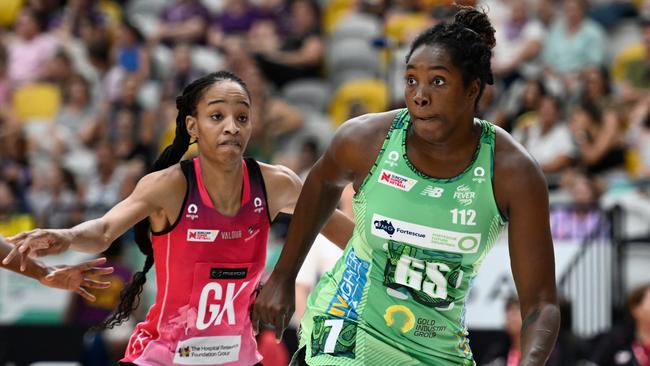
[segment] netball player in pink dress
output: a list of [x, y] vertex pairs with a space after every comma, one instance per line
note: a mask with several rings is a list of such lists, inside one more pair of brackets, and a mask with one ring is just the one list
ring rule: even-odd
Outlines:
[[[205, 76], [189, 84], [177, 99], [178, 114], [175, 139], [154, 164], [153, 171], [141, 179], [130, 196], [118, 204], [101, 218], [83, 223], [70, 229], [56, 230], [36, 230], [20, 234], [8, 239], [16, 247], [7, 258], [48, 255], [71, 249], [95, 253], [105, 250], [114, 239], [136, 223], [136, 241], [146, 257], [143, 271], [136, 274], [132, 283], [125, 289], [120, 306], [105, 325], [111, 326], [125, 320], [137, 304], [147, 272], [155, 263], [157, 294], [144, 322], [138, 323], [120, 363], [142, 365], [256, 365], [262, 359], [257, 349], [250, 319], [250, 312], [265, 262], [266, 246], [270, 223], [279, 212], [291, 213], [302, 185], [298, 177], [287, 168], [259, 163], [243, 156], [251, 131], [251, 99], [245, 83], [232, 73], [222, 71]], [[353, 223], [338, 211], [332, 216], [323, 232], [330, 239], [343, 247], [352, 233]], [[198, 141], [199, 157], [178, 163], [193, 139]]]

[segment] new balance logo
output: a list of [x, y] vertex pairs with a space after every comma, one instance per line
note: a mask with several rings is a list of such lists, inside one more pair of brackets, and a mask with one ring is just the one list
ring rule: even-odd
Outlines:
[[440, 198], [442, 195], [444, 191], [445, 190], [439, 187], [434, 187], [430, 185], [428, 185], [420, 194], [424, 196], [426, 196], [434, 198]]

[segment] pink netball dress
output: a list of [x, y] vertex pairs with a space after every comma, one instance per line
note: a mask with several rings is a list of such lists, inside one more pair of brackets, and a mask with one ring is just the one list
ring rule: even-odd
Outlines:
[[134, 363], [140, 366], [161, 365], [253, 365], [261, 361], [252, 331], [250, 312], [266, 259], [266, 248], [270, 221], [263, 178], [257, 161], [248, 158], [242, 161], [244, 176], [241, 208], [233, 218], [221, 215], [214, 207], [202, 180], [199, 159], [181, 162], [181, 168], [189, 184], [180, 215], [174, 224], [164, 231], [152, 234], [157, 282], [157, 296], [144, 322], [138, 324], [130, 340], [122, 362]]

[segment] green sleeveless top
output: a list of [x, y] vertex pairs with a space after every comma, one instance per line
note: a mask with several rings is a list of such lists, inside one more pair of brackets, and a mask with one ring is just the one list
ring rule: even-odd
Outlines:
[[308, 299], [307, 309], [301, 323], [300, 345], [306, 347], [306, 362], [311, 365], [474, 365], [464, 322], [465, 302], [472, 281], [483, 259], [495, 242], [505, 222], [496, 205], [492, 184], [495, 129], [488, 121], [474, 120], [482, 126], [482, 134], [472, 163], [458, 176], [447, 179], [435, 179], [417, 170], [406, 156], [406, 137], [410, 122], [407, 110], [398, 112], [374, 165], [354, 198], [355, 229], [343, 255], [331, 271], [323, 276]]

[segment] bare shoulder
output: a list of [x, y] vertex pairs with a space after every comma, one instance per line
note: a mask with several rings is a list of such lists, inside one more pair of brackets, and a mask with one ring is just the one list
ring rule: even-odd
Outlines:
[[365, 114], [347, 121], [340, 126], [336, 132], [333, 143], [358, 145], [365, 146], [372, 142], [383, 141], [392, 123], [397, 115], [402, 110], [393, 110], [386, 112]]
[[495, 171], [496, 173], [500, 172], [513, 174], [517, 175], [516, 172], [524, 167], [532, 168], [537, 165], [534, 160], [521, 144], [515, 141], [513, 137], [508, 132], [497, 126], [495, 126], [496, 133], [495, 154]]
[[544, 198], [536, 196], [547, 196], [546, 185], [546, 180], [539, 166], [529, 153], [504, 130], [496, 126], [496, 138], [494, 160], [494, 185], [495, 193], [499, 207], [504, 213], [509, 211], [510, 203], [515, 202], [520, 199], [527, 199]]
[[300, 183], [300, 179], [297, 174], [287, 167], [282, 165], [275, 165], [258, 162], [262, 175], [264, 179], [267, 190], [271, 189], [276, 186], [279, 186], [288, 184], [293, 185], [297, 183]]
[[158, 201], [164, 201], [168, 198], [184, 197], [185, 189], [187, 183], [179, 163], [163, 170], [150, 173], [141, 178], [136, 187], [133, 193], [140, 195], [145, 198], [149, 198]]
[[327, 152], [327, 156], [335, 164], [339, 165], [342, 169], [346, 170], [353, 180], [363, 179], [370, 169], [381, 149], [382, 145], [395, 118], [401, 110], [394, 110], [386, 112], [366, 114], [352, 119], [341, 125], [338, 129]]
[[272, 165], [263, 163], [259, 163], [263, 178], [265, 183], [267, 194], [267, 200], [269, 207], [271, 219], [274, 219], [279, 212], [285, 210], [289, 207], [293, 209], [302, 188], [302, 183], [297, 174], [287, 167], [280, 165]]

